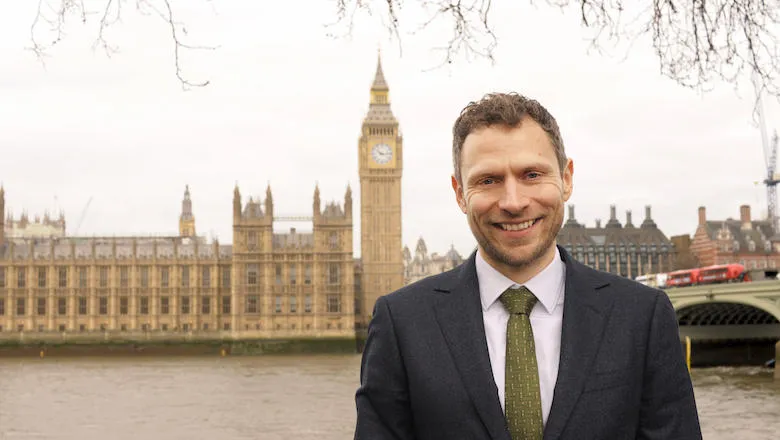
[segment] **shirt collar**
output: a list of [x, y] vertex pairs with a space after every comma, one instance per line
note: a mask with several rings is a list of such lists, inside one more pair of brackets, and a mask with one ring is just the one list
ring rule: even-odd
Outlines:
[[[559, 250], [556, 245], [555, 255], [551, 263], [524, 284], [537, 298], [548, 314], [552, 314], [561, 299], [565, 283], [565, 266], [561, 258]], [[475, 262], [480, 291], [480, 295], [483, 311], [491, 307], [505, 290], [511, 287], [517, 288], [522, 287], [502, 274], [488, 263], [481, 254], [481, 250], [478, 249]]]

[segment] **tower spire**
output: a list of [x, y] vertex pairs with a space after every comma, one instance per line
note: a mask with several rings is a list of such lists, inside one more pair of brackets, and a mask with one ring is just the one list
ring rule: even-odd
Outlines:
[[382, 67], [381, 58], [381, 51], [382, 50], [378, 49], [377, 58], [377, 66], [375, 75], [371, 90], [374, 91], [388, 91], [389, 89], [385, 79]]
[[191, 237], [195, 236], [195, 220], [192, 211], [192, 203], [190, 195], [189, 186], [186, 184], [185, 189], [184, 197], [182, 201], [182, 208], [179, 225], [180, 232], [180, 236], [185, 237]]
[[393, 125], [397, 123], [392, 111], [390, 104], [389, 89], [383, 70], [380, 53], [378, 53], [377, 64], [375, 75], [370, 91], [370, 104], [368, 113], [363, 123], [376, 123]]

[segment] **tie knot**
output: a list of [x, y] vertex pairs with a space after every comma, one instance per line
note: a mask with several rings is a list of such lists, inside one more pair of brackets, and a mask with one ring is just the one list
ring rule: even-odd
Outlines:
[[525, 287], [515, 289], [511, 288], [507, 289], [500, 297], [500, 300], [510, 314], [524, 314], [529, 316], [533, 308], [537, 301], [537, 299], [529, 289]]

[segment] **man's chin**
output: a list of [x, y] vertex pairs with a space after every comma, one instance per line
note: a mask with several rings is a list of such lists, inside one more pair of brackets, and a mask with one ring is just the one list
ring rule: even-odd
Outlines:
[[499, 263], [514, 267], [524, 267], [535, 264], [544, 257], [548, 249], [537, 242], [514, 246], [503, 246], [499, 248], [494, 248], [496, 252], [493, 256]]

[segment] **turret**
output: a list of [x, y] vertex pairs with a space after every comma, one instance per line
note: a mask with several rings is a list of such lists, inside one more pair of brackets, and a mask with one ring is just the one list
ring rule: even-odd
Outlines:
[[193, 237], [196, 235], [195, 228], [195, 220], [192, 211], [192, 203], [188, 185], [186, 185], [185, 190], [184, 197], [182, 201], [182, 207], [179, 224], [180, 237]]
[[344, 208], [346, 217], [349, 219], [353, 218], [352, 217], [352, 193], [350, 185], [348, 183], [346, 190]]
[[233, 212], [234, 224], [241, 218], [241, 196], [237, 182], [234, 190], [233, 207]]
[[270, 186], [270, 182], [267, 187], [266, 193], [265, 206], [265, 213], [269, 218], [273, 219], [273, 200]]
[[315, 189], [313, 199], [313, 216], [316, 220], [321, 214], [321, 206], [320, 193], [319, 189], [318, 184], [315, 184]]

